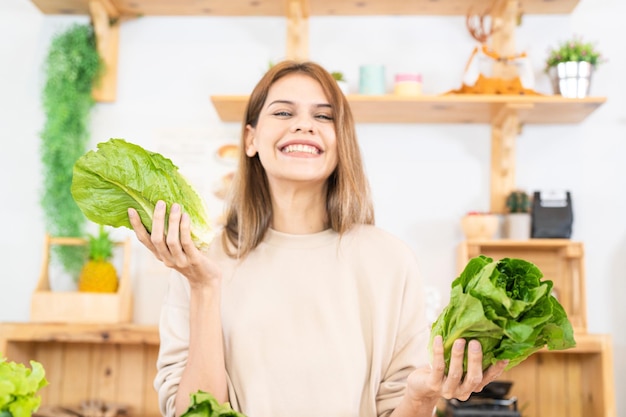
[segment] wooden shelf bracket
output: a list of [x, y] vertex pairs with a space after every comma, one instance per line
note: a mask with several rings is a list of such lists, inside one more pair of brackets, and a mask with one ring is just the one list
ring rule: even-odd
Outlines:
[[287, 43], [286, 58], [301, 61], [307, 60], [309, 53], [308, 37], [309, 29], [309, 13], [310, 13], [308, 0], [288, 0], [287, 5]]
[[490, 211], [494, 213], [501, 213], [505, 212], [506, 197], [515, 187], [515, 141], [519, 131], [519, 115], [515, 106], [505, 105], [494, 119], [492, 124], [491, 147], [491, 174]]
[[98, 85], [94, 88], [92, 92], [94, 99], [98, 102], [114, 102], [116, 98], [117, 88], [117, 75], [120, 19], [120, 13], [109, 0], [89, 0], [89, 6], [90, 14], [96, 38], [97, 49], [104, 62], [105, 68]]

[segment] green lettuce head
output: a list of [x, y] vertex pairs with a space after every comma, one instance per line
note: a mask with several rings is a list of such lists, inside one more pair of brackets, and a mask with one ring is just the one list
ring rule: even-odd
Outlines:
[[71, 193], [78, 206], [89, 220], [102, 225], [131, 228], [127, 211], [131, 207], [136, 209], [146, 229], [151, 233], [154, 208], [158, 199], [167, 203], [167, 216], [173, 203], [179, 203], [183, 211], [189, 214], [191, 222], [191, 235], [196, 247], [202, 250], [207, 248], [214, 236], [205, 203], [194, 188], [183, 176], [171, 160], [157, 153], [148, 151], [139, 146], [120, 139], [112, 139], [97, 145], [97, 150], [88, 152], [77, 160], [74, 166]]
[[244, 414], [234, 411], [228, 402], [224, 403], [220, 403], [211, 393], [199, 390], [197, 392], [190, 394], [190, 405], [186, 411], [180, 417], [246, 417]]
[[552, 293], [553, 281], [541, 280], [543, 274], [533, 263], [520, 259], [504, 258], [497, 262], [490, 258], [481, 255], [470, 260], [461, 275], [452, 282], [450, 299], [449, 303], [432, 326], [430, 348], [435, 335], [442, 335], [444, 342], [444, 355], [447, 373], [449, 365], [452, 345], [456, 338], [477, 339], [482, 344], [483, 354], [483, 369], [502, 360], [509, 360], [506, 370], [517, 365], [537, 351], [547, 346], [548, 350], [564, 350], [575, 346], [573, 329], [564, 309]]
[[5, 358], [0, 357], [0, 415], [10, 415], [13, 417], [29, 417], [39, 408], [41, 401], [41, 397], [37, 394], [39, 390], [48, 384], [42, 364], [35, 361], [30, 361], [31, 368], [28, 368], [22, 364], [13, 362], [7, 362]]

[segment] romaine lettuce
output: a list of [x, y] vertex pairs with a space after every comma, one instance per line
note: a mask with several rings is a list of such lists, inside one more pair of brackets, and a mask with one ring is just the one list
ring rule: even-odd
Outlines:
[[432, 326], [430, 349], [435, 335], [442, 335], [444, 340], [444, 354], [447, 374], [452, 346], [456, 338], [475, 339], [481, 342], [483, 353], [483, 370], [501, 360], [508, 359], [509, 363], [506, 369], [511, 369], [545, 346], [550, 350], [562, 350], [576, 346], [572, 326], [563, 307], [552, 294], [553, 281], [540, 279], [544, 276], [535, 264], [521, 259], [505, 258], [496, 262], [491, 258], [481, 255], [470, 260], [461, 274], [452, 283], [449, 303]]
[[169, 159], [160, 154], [148, 151], [138, 145], [130, 143], [122, 139], [112, 139], [97, 145], [97, 150], [88, 152], [78, 159], [74, 165], [71, 192], [76, 203], [88, 219], [98, 224], [120, 227], [132, 228], [128, 218], [127, 209], [131, 207], [137, 210], [144, 226], [151, 232], [153, 212], [157, 201], [162, 200], [166, 202], [168, 215], [172, 203], [180, 203], [183, 211], [189, 214], [191, 221], [191, 233], [195, 246], [202, 250], [208, 246], [214, 236], [205, 203], [193, 187], [179, 171], [177, 166]]

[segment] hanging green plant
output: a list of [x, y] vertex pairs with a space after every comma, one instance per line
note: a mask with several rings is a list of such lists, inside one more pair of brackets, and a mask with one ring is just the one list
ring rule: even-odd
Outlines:
[[[91, 110], [95, 103], [91, 92], [103, 69], [103, 62], [98, 53], [92, 24], [73, 24], [69, 28], [53, 37], [44, 65], [46, 78], [42, 99], [46, 120], [41, 136], [42, 141], [40, 148], [43, 171], [43, 194], [41, 200], [47, 233], [54, 236], [80, 237], [85, 235], [86, 224], [87, 220], [71, 196], [72, 169], [76, 160], [86, 152], [86, 147], [90, 139], [89, 128]], [[60, 263], [66, 272], [76, 279], [86, 257], [86, 247], [59, 245], [53, 248], [52, 257]]]

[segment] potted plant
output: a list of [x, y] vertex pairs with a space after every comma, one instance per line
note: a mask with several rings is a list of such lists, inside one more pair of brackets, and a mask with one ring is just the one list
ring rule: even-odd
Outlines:
[[525, 240], [530, 238], [531, 228], [531, 217], [530, 213], [531, 207], [531, 198], [528, 193], [522, 190], [514, 190], [507, 196], [506, 203], [507, 210], [508, 212], [505, 218], [505, 234], [508, 239], [519, 240]]
[[602, 62], [602, 56], [593, 43], [584, 41], [579, 35], [569, 40], [562, 42], [550, 50], [547, 57], [545, 71], [550, 75], [555, 93], [570, 98], [584, 98], [589, 94], [592, 75], [598, 64]]
[[0, 356], [0, 417], [29, 417], [38, 409], [41, 402], [41, 398], [38, 394], [39, 390], [48, 384], [45, 375], [45, 371], [41, 363], [31, 360], [30, 362], [31, 368], [26, 367], [25, 365], [13, 362], [8, 362]]
[[338, 71], [334, 71], [330, 73], [337, 82], [344, 95], [348, 95], [349, 93], [349, 86], [347, 81], [344, 76], [343, 72]]

